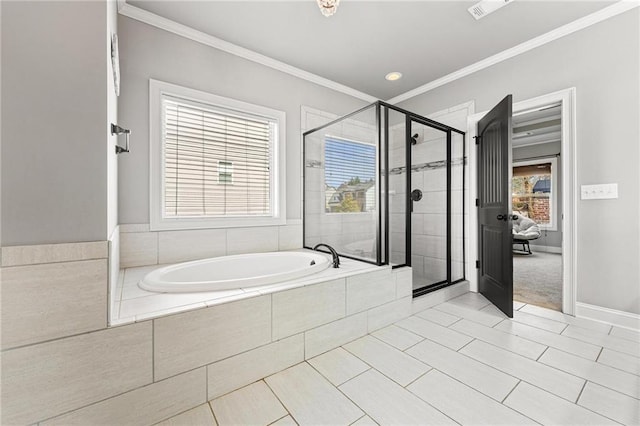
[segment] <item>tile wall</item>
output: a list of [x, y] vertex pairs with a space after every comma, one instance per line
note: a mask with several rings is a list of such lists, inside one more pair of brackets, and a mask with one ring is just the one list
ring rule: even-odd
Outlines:
[[195, 310], [111, 328], [107, 328], [108, 242], [28, 247], [2, 248], [2, 379], [0, 424], [51, 424], [146, 423], [160, 421], [348, 342], [411, 315], [411, 269], [382, 268], [378, 271]]
[[298, 249], [302, 247], [302, 225], [300, 221], [289, 221], [288, 225], [276, 226], [240, 228], [167, 231], [150, 231], [148, 224], [140, 224], [120, 225], [120, 268], [175, 263], [212, 257], [253, 252], [263, 252]]
[[[414, 285], [418, 287], [441, 281], [446, 280], [446, 167], [412, 171], [412, 189], [420, 189], [423, 193], [423, 199], [414, 203], [414, 208], [411, 218], [411, 263], [414, 273]], [[405, 125], [391, 126], [390, 133], [390, 198], [391, 260], [395, 263], [404, 263], [405, 255], [406, 179], [405, 172], [393, 173], [393, 168], [406, 165]], [[452, 280], [462, 279], [465, 266], [463, 262], [463, 225], [467, 220], [469, 207], [465, 205], [465, 216], [462, 215], [462, 204], [467, 195], [463, 188], [462, 164], [457, 163], [452, 168]], [[412, 134], [418, 133], [418, 143], [412, 147], [412, 164], [417, 165], [446, 160], [446, 133], [420, 125], [415, 125], [412, 129]], [[428, 116], [437, 121], [461, 130], [466, 131], [467, 116], [472, 112], [472, 104], [463, 104]], [[460, 160], [462, 156], [462, 136], [452, 135], [452, 158]]]

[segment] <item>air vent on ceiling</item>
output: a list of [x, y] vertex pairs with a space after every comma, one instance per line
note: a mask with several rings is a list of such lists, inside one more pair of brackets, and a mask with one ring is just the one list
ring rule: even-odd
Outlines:
[[514, 0], [483, 0], [468, 9], [469, 13], [477, 20], [482, 18], [491, 13], [506, 5], [507, 4], [512, 2]]

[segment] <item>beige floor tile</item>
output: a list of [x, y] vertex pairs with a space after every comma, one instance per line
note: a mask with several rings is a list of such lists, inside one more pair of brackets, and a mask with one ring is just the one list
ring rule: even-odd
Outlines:
[[264, 379], [292, 416], [296, 422], [302, 425], [316, 425], [320, 424], [347, 425], [361, 417], [364, 413], [355, 405], [308, 364], [305, 362]]
[[561, 333], [567, 326], [566, 323], [553, 320], [536, 315], [530, 314], [520, 310], [518, 311], [514, 311], [512, 322], [513, 321], [525, 324], [545, 330], [557, 333]]
[[490, 425], [536, 424], [534, 421], [520, 414], [479, 392], [436, 370], [432, 370], [407, 387], [407, 389], [440, 411], [461, 424]]
[[296, 426], [298, 425], [293, 418], [289, 415], [288, 415], [284, 417], [271, 424], [271, 426]]
[[517, 384], [519, 380], [504, 373], [457, 352], [427, 340], [426, 340], [407, 350], [407, 353], [440, 371], [491, 397], [498, 401], [502, 401]]
[[640, 356], [640, 342], [620, 338], [591, 330], [587, 330], [579, 327], [575, 327], [570, 325], [563, 331], [562, 335], [570, 337], [600, 346], [638, 357]]
[[626, 425], [636, 425], [640, 424], [640, 401], [607, 388], [588, 381], [578, 401], [578, 404], [607, 417]]
[[477, 340], [464, 347], [460, 352], [504, 372], [573, 402], [575, 402], [584, 384], [585, 380], [563, 372], [559, 370], [478, 340]]
[[412, 382], [430, 369], [430, 367], [399, 350], [371, 336], [366, 336], [344, 346], [344, 348], [364, 361], [386, 376], [395, 381], [402, 386], [405, 386]]
[[447, 347], [454, 350], [458, 350], [474, 339], [458, 332], [415, 316], [397, 322], [396, 325]]
[[216, 426], [217, 424], [215, 420], [210, 407], [208, 403], [206, 403], [164, 421], [156, 424], [155, 426]]
[[377, 426], [378, 424], [372, 419], [368, 416], [365, 415], [352, 424], [351, 426]]
[[229, 425], [267, 425], [287, 415], [287, 412], [278, 399], [269, 388], [263, 380], [250, 385], [213, 400], [210, 403], [214, 414], [220, 426]]
[[447, 327], [461, 319], [461, 317], [456, 316], [449, 313], [444, 312], [441, 310], [431, 308], [423, 311], [416, 314], [417, 316], [443, 326]]
[[469, 320], [464, 319], [454, 324], [450, 328], [459, 332], [518, 354], [535, 360], [543, 353], [547, 346], [528, 340], [519, 337], [502, 331], [496, 330], [495, 328], [487, 327]]
[[616, 423], [600, 415], [540, 389], [525, 382], [520, 382], [516, 388], [506, 399], [504, 404], [544, 425], [612, 425]]
[[392, 325], [372, 333], [373, 336], [398, 349], [403, 351], [425, 339], [425, 338], [402, 328]]
[[640, 375], [640, 358], [605, 348], [603, 348], [597, 360], [597, 362], [637, 375]]
[[439, 424], [456, 424], [452, 420], [396, 383], [384, 376], [376, 370], [370, 370], [340, 386], [340, 390], [359, 406], [374, 420], [379, 424], [412, 425]]
[[550, 348], [543, 355], [539, 360], [543, 364], [549, 365], [558, 369], [580, 377], [638, 399], [640, 399], [640, 377], [636, 375], [621, 371], [603, 364], [587, 360], [567, 353]]
[[481, 310], [477, 310], [463, 304], [458, 304], [451, 302], [447, 302], [436, 306], [433, 308], [443, 312], [473, 321], [486, 326], [492, 327], [501, 321], [506, 318], [502, 313], [498, 314], [491, 312]]
[[584, 318], [580, 318], [565, 314], [561, 312], [546, 308], [533, 305], [527, 305], [522, 308], [519, 311], [539, 316], [545, 318], [564, 323], [574, 325], [578, 327], [599, 331], [606, 333], [611, 329], [611, 325], [596, 321]]
[[515, 310], [519, 310], [523, 307], [527, 305], [526, 304], [521, 302], [515, 301], [513, 301], [513, 309]]
[[334, 385], [337, 386], [365, 371], [371, 367], [357, 357], [348, 352], [342, 348], [337, 348], [308, 360], [309, 363]]
[[634, 341], [636, 342], [640, 342], [640, 330], [635, 330], [614, 326], [611, 328], [610, 335], [612, 336], [621, 338]]
[[556, 348], [582, 357], [588, 359], [595, 360], [600, 352], [601, 347], [575, 339], [567, 336], [544, 330], [531, 326], [509, 320], [505, 320], [493, 328], [539, 343], [544, 345]]
[[478, 310], [479, 310], [491, 303], [483, 296], [479, 293], [469, 291], [448, 301], [457, 305], [466, 306]]

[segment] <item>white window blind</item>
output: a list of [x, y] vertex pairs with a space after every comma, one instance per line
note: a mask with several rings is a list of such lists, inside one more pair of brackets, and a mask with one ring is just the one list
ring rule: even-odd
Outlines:
[[272, 161], [277, 123], [270, 119], [185, 100], [163, 94], [162, 99], [163, 125], [163, 151], [164, 167], [163, 186], [164, 198], [163, 207], [165, 217], [174, 218], [184, 217], [269, 216], [273, 214], [272, 197]]

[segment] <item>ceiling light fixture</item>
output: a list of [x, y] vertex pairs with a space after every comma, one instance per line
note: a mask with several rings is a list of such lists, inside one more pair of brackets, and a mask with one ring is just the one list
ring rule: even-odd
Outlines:
[[402, 76], [403, 75], [399, 72], [389, 72], [385, 77], [386, 80], [390, 81], [394, 81], [399, 80]]
[[317, 2], [322, 14], [326, 17], [329, 17], [333, 15], [337, 10], [340, 0], [317, 0]]

